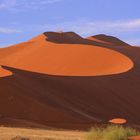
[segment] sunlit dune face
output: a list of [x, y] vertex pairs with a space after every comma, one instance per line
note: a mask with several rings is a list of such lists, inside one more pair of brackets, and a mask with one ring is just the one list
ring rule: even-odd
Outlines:
[[51, 43], [46, 41], [44, 36], [42, 35], [41, 35], [36, 38], [29, 41], [29, 44], [26, 43], [24, 50], [23, 48], [19, 51], [1, 60], [1, 63], [4, 65], [13, 67], [25, 70], [36, 72], [53, 75], [68, 76], [88, 76], [109, 75], [116, 74], [125, 72], [129, 70], [133, 67], [133, 62], [126, 56], [116, 51], [109, 49], [101, 47], [88, 45], [70, 44], [61, 44]]
[[111, 120], [108, 122], [115, 124], [123, 124], [127, 123], [127, 120], [125, 119], [120, 118], [116, 118]]
[[5, 77], [13, 75], [12, 74], [12, 72], [1, 67], [0, 68], [0, 77]]
[[[53, 75], [75, 76], [90, 76], [103, 75], [107, 75], [125, 72], [126, 71], [132, 68], [133, 64], [131, 60], [127, 57], [117, 52], [107, 49], [99, 47], [94, 46], [80, 45], [59, 45], [49, 46], [47, 50], [42, 52], [42, 57], [40, 54], [40, 58], [37, 58], [36, 63], [38, 63], [38, 67], [36, 64], [32, 66], [39, 72], [41, 72]], [[43, 59], [44, 63], [42, 64], [38, 61], [40, 61], [41, 57]], [[32, 69], [32, 67], [29, 68]]]

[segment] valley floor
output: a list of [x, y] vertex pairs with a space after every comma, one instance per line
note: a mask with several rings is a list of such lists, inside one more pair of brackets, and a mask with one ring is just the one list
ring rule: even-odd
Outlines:
[[[0, 127], [0, 140], [19, 140], [18, 137], [21, 138], [29, 138], [29, 140], [85, 140], [86, 134], [86, 132], [74, 131], [61, 131], [51, 130], [35, 129], [18, 128], [12, 128], [4, 127]], [[17, 137], [17, 139], [13, 139], [15, 138]]]

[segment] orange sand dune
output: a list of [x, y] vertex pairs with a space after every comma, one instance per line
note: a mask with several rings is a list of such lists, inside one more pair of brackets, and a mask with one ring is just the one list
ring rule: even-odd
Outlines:
[[0, 77], [2, 77], [11, 76], [12, 74], [12, 72], [3, 68], [0, 66]]
[[[127, 121], [127, 125], [131, 125], [140, 128], [140, 106], [139, 108], [140, 100], [140, 85], [139, 87], [140, 79], [140, 48], [126, 45], [126, 44], [116, 38], [111, 38], [105, 35], [103, 39], [96, 36], [96, 41], [94, 40], [85, 39], [72, 32], [64, 33], [59, 33], [47, 32], [36, 37], [26, 42], [22, 43], [6, 48], [0, 48], [0, 65], [8, 65], [2, 67], [1, 71], [5, 70], [13, 72], [13, 75], [0, 78], [0, 125], [15, 126], [49, 127], [54, 128], [81, 129], [87, 129], [96, 124], [108, 123], [111, 118], [125, 118]], [[114, 40], [117, 40], [117, 42], [110, 43]], [[62, 75], [60, 76], [54, 76], [56, 75]]]
[[[1, 50], [0, 55], [5, 55], [4, 57], [0, 59], [0, 64], [12, 67], [30, 71], [42, 73], [47, 74], [55, 75], [76, 76], [88, 76], [107, 75], [116, 74], [125, 72], [129, 70], [133, 67], [133, 62], [126, 56], [116, 51], [101, 47], [88, 45], [72, 44], [58, 44], [46, 41], [46, 36], [42, 34], [42, 35], [39, 36], [33, 39], [28, 41], [28, 42], [17, 45], [10, 48], [5, 48]], [[82, 39], [82, 38], [72, 33], [54, 33], [53, 37], [53, 33], [49, 32], [45, 34], [49, 36], [48, 38], [50, 38], [54, 40], [65, 41], [69, 40], [71, 41], [78, 38], [78, 39]], [[9, 52], [9, 49], [11, 53], [7, 53]]]

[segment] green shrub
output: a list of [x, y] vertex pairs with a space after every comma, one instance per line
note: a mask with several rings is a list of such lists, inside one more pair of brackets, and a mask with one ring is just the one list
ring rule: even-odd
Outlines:
[[87, 140], [126, 140], [129, 138], [127, 137], [134, 136], [135, 136], [139, 134], [135, 129], [129, 128], [128, 127], [126, 128], [122, 126], [115, 125], [112, 125], [108, 126], [106, 128], [102, 128], [96, 127], [91, 129], [87, 136]]

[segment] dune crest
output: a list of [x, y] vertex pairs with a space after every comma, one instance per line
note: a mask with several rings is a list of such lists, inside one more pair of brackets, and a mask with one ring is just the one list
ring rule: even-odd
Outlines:
[[14, 74], [10, 71], [5, 69], [0, 66], [0, 77], [12, 76], [10, 75]]
[[126, 43], [119, 39], [115, 37], [102, 34], [97, 35], [86, 38], [93, 41], [97, 41], [97, 42], [106, 44], [116, 46], [128, 46], [130, 45]]
[[73, 32], [45, 32], [44, 35], [46, 36], [46, 40], [52, 42], [56, 43], [60, 43], [61, 45], [61, 43], [66, 44], [75, 44], [79, 42], [83, 42], [84, 40], [82, 37], [77, 34]]

